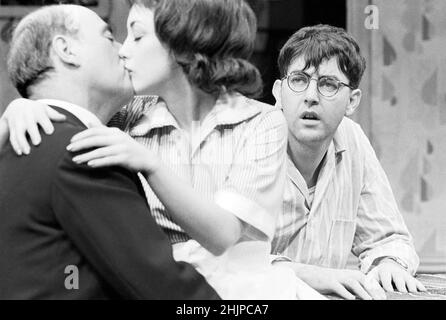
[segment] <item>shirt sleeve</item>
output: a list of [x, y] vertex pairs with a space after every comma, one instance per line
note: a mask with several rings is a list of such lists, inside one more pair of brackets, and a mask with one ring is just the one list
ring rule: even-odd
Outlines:
[[388, 256], [395, 257], [403, 261], [408, 267], [408, 271], [413, 275], [416, 271], [419, 264], [419, 260], [414, 247], [412, 238], [398, 209], [391, 187], [386, 175], [369, 141], [361, 129], [361, 136], [360, 143], [365, 152], [364, 155], [364, 181], [359, 202], [357, 227], [352, 250], [355, 255], [359, 257], [361, 270], [365, 273], [368, 272], [376, 260]]
[[215, 195], [215, 201], [221, 207], [231, 212], [244, 222], [245, 228], [244, 236], [257, 240], [271, 240], [274, 234], [276, 217], [282, 208], [282, 201], [286, 174], [285, 167], [287, 139], [287, 127], [285, 119], [280, 110], [275, 109], [259, 114], [257, 119], [253, 119], [252, 129], [248, 130], [233, 162], [224, 185]]
[[76, 165], [72, 160], [71, 155], [67, 153], [61, 161], [52, 185], [52, 204], [54, 212], [60, 224], [74, 245], [91, 265], [111, 287], [125, 299], [209, 299], [218, 297], [215, 292], [191, 265], [174, 261], [170, 242], [151, 216], [148, 207], [135, 178], [131, 172], [118, 167], [93, 169], [85, 165]]

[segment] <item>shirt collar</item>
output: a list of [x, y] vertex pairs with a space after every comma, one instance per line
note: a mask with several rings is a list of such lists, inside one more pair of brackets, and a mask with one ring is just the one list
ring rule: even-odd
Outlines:
[[[239, 94], [222, 94], [217, 100], [214, 107], [203, 122], [210, 122], [211, 126], [215, 127], [219, 125], [233, 125], [250, 119], [262, 111], [258, 103]], [[134, 105], [137, 104], [145, 103], [146, 108], [135, 108], [141, 110], [140, 115], [136, 117], [135, 125], [131, 126], [130, 134], [133, 136], [142, 136], [146, 135], [153, 129], [172, 126], [179, 129], [178, 123], [169, 110], [165, 102], [156, 96], [155, 100], [153, 97], [145, 102], [140, 99], [135, 99], [129, 107], [131, 114], [135, 110]]]
[[299, 170], [297, 169], [292, 160], [289, 154], [287, 154], [287, 174], [293, 183], [300, 191], [306, 199], [308, 198], [309, 194], [306, 182]]
[[177, 122], [167, 108], [165, 102], [158, 97], [143, 97], [141, 96], [134, 99], [128, 107], [129, 113], [127, 117], [128, 119], [132, 119], [128, 126], [130, 128], [129, 132], [131, 136], [143, 136], [150, 132], [152, 129], [172, 126], [178, 128]]
[[[331, 156], [333, 156], [333, 152], [337, 162], [342, 159], [342, 155], [346, 150], [346, 140], [344, 131], [339, 127], [343, 126], [344, 119], [336, 131], [327, 151], [327, 157], [330, 157], [330, 151], [331, 149]], [[308, 189], [305, 181], [303, 177], [294, 164], [289, 155], [287, 155], [287, 167], [288, 175], [291, 180], [301, 192], [306, 199], [308, 196]]]
[[346, 151], [346, 146], [347, 146], [345, 134], [345, 130], [342, 130], [344, 123], [345, 119], [343, 119], [337, 129], [333, 138], [334, 149], [336, 157], [337, 156], [342, 154], [342, 153]]
[[88, 110], [84, 108], [74, 104], [65, 101], [52, 99], [40, 99], [39, 102], [52, 106], [58, 107], [63, 109], [71, 113], [77, 118], [88, 128], [96, 126], [103, 125], [102, 124], [98, 117], [94, 114]]

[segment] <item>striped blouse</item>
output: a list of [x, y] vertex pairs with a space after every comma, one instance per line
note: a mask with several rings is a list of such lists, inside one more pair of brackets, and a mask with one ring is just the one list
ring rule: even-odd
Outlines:
[[[164, 102], [153, 97], [139, 97], [108, 124], [125, 130], [135, 139], [155, 152], [173, 172], [186, 181], [203, 197], [214, 200], [216, 204], [234, 214], [244, 223], [244, 235], [246, 239], [266, 240], [271, 241], [274, 234], [276, 217], [281, 210], [282, 197], [286, 174], [286, 157], [287, 129], [286, 122], [280, 110], [272, 106], [250, 99], [238, 94], [226, 95], [219, 98], [214, 107], [201, 123], [196, 123], [191, 137], [181, 129]], [[176, 223], [152, 190], [144, 177], [140, 175], [151, 211], [157, 222], [164, 230], [173, 244], [188, 241], [189, 237]]]
[[290, 159], [288, 159], [287, 178], [284, 195], [283, 214], [279, 216], [275, 237], [272, 245], [274, 254], [284, 255], [298, 262], [334, 268], [345, 268], [350, 251], [359, 258], [361, 271], [367, 272], [376, 259], [389, 256], [399, 259], [407, 265], [410, 272], [414, 273], [418, 266], [419, 260], [414, 248], [411, 237], [396, 204], [390, 185], [370, 143], [358, 124], [345, 117], [340, 125], [329, 148], [319, 175], [312, 204], [309, 200], [309, 191], [303, 178]]

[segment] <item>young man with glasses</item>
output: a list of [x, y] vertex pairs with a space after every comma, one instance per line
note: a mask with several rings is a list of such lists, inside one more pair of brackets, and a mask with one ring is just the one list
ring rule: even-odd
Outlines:
[[[342, 29], [324, 25], [302, 28], [292, 36], [281, 50], [278, 63], [282, 78], [274, 83], [273, 93], [287, 120], [289, 129], [288, 154], [288, 180], [285, 187], [283, 213], [279, 218], [272, 250], [279, 258], [274, 262], [290, 265], [299, 277], [321, 293], [335, 293], [344, 298], [385, 299], [385, 291], [391, 291], [408, 292], [425, 291], [423, 285], [413, 277], [419, 263], [411, 237], [396, 204], [390, 185], [370, 143], [358, 124], [347, 118], [353, 114], [360, 103], [361, 91], [358, 87], [366, 65], [356, 41]], [[360, 271], [345, 269], [350, 251], [360, 260]]]

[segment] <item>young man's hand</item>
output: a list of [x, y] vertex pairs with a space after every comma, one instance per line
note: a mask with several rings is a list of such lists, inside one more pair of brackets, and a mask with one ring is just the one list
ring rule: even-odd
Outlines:
[[396, 262], [390, 259], [384, 259], [367, 274], [367, 278], [372, 278], [379, 282], [384, 289], [388, 292], [394, 292], [394, 286], [396, 289], [396, 291], [400, 292], [405, 293], [409, 292], [414, 293], [422, 291], [427, 291], [423, 284], [412, 276], [401, 266]]
[[381, 300], [386, 299], [385, 291], [381, 287], [374, 277], [366, 277], [365, 273], [355, 270], [326, 268], [312, 265], [301, 264], [290, 262], [276, 262], [279, 263], [288, 264], [295, 272], [298, 277], [319, 292], [326, 295], [329, 294], [335, 294], [345, 299], [352, 300], [357, 298], [366, 300], [377, 299]]

